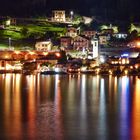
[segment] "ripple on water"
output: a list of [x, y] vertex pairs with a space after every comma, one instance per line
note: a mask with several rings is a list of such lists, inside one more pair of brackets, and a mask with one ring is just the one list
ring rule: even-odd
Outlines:
[[51, 102], [49, 102], [45, 104], [41, 104], [38, 108], [39, 108], [37, 115], [37, 131], [38, 139], [45, 139], [43, 140], [49, 139], [54, 140], [52, 139], [62, 140], [63, 138], [63, 134], [60, 122], [59, 118], [60, 119], [59, 115], [56, 110], [55, 105]]

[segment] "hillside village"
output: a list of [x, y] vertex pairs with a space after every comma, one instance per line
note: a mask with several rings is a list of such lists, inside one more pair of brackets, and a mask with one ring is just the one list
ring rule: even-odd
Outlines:
[[99, 40], [99, 44], [102, 46], [107, 46], [107, 47], [111, 46], [115, 47], [116, 46], [128, 46], [133, 44], [134, 45], [132, 42], [138, 38], [139, 32], [139, 27], [137, 27], [133, 24], [130, 25], [129, 30], [123, 31], [122, 32], [120, 28], [119, 30], [119, 25], [114, 25], [111, 23], [99, 23], [98, 26], [93, 26], [96, 22], [95, 18], [86, 17], [74, 14], [73, 10], [68, 14], [66, 16], [66, 11], [64, 11], [56, 10], [52, 12], [52, 17], [40, 18], [19, 18], [1, 17], [0, 20], [0, 32], [1, 46], [4, 45], [9, 45], [9, 38], [11, 38], [11, 45], [16, 48], [20, 47], [24, 47], [28, 46], [34, 49], [36, 42], [51, 40], [53, 42], [51, 42], [53, 46], [57, 46], [64, 47], [68, 49], [75, 48], [73, 49], [79, 50], [83, 48], [83, 46], [87, 47], [90, 46], [91, 39], [96, 36]]
[[[82, 62], [81, 67], [85, 63], [87, 67], [89, 63], [93, 64], [92, 60], [94, 60], [94, 66], [98, 66], [102, 64], [117, 65], [119, 64], [124, 65], [130, 65], [130, 68], [133, 64], [135, 65], [139, 65], [139, 55], [140, 49], [139, 33], [140, 31], [138, 26], [131, 24], [128, 31], [122, 31], [119, 29], [119, 25], [110, 23], [105, 24], [101, 23], [95, 26], [96, 21], [95, 18], [81, 16], [76, 14], [72, 11], [68, 14], [63, 10], [56, 10], [52, 12], [52, 17], [46, 18], [19, 18], [1, 17], [0, 22], [0, 50], [17, 50], [21, 51], [28, 50], [32, 51], [36, 50], [38, 52], [46, 52], [57, 51], [61, 50], [66, 52], [67, 59], [76, 59], [80, 62], [81, 61], [87, 60], [86, 62]], [[135, 61], [129, 59], [136, 59]], [[126, 70], [126, 67], [122, 68]]]

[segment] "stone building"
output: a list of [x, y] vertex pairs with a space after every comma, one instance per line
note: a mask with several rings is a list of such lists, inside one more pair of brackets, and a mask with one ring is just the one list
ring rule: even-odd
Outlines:
[[53, 13], [52, 21], [61, 22], [65, 22], [66, 21], [65, 10], [54, 10]]

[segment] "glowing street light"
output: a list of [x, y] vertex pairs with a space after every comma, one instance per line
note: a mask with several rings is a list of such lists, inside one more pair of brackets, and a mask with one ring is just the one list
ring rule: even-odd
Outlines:
[[137, 41], [136, 45], [137, 43], [137, 47], [140, 47], [140, 41]]
[[59, 57], [61, 56], [60, 53], [55, 53], [56, 56]]
[[9, 49], [11, 49], [11, 38], [9, 36]]
[[73, 15], [75, 13], [72, 11], [70, 11], [70, 14]]
[[70, 11], [71, 20], [72, 22], [74, 13], [73, 11]]

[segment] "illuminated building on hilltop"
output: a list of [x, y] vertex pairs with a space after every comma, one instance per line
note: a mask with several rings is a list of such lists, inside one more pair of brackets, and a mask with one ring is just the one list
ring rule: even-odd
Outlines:
[[66, 21], [65, 10], [54, 10], [53, 13], [52, 21], [61, 22], [65, 22]]

